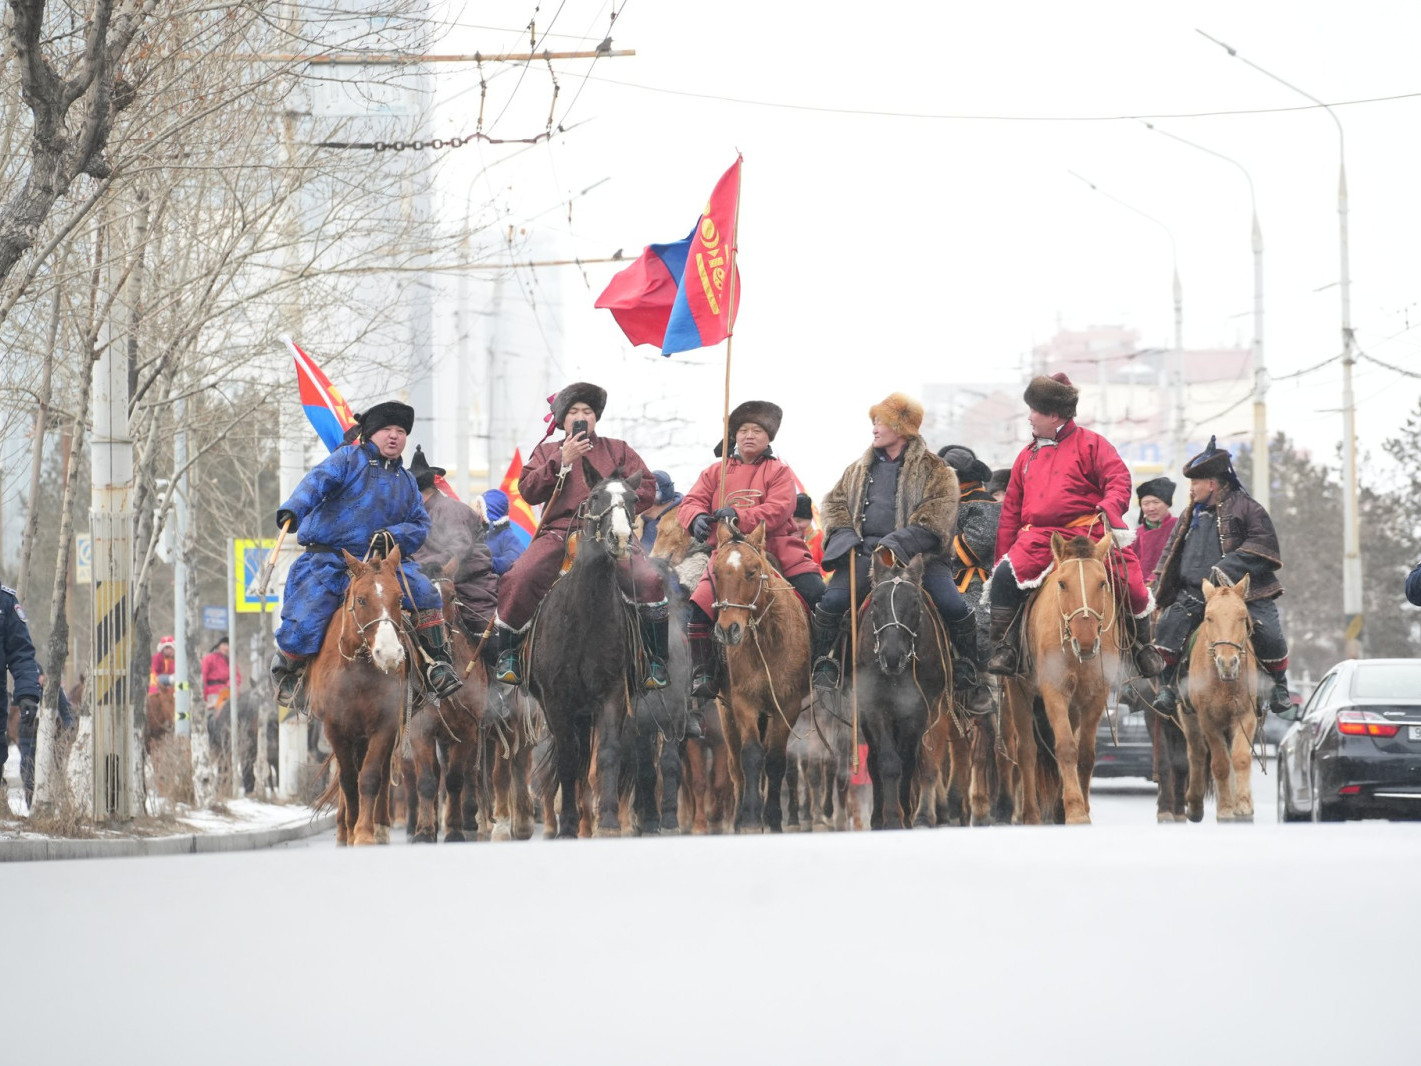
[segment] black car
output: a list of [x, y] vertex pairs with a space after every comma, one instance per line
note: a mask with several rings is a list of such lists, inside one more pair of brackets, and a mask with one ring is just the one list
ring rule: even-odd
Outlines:
[[1278, 747], [1278, 821], [1334, 821], [1365, 817], [1421, 817], [1421, 660], [1409, 659], [1345, 660], [1327, 673], [1302, 710], [1281, 716], [1294, 721]]
[[1096, 733], [1096, 759], [1093, 778], [1139, 777], [1148, 780], [1153, 776], [1153, 748], [1147, 712], [1130, 701], [1107, 707]]

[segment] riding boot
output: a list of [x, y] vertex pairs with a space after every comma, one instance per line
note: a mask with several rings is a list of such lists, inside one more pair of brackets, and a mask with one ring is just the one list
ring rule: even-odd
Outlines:
[[275, 687], [275, 698], [278, 705], [299, 712], [305, 712], [307, 704], [305, 686], [303, 683], [305, 670], [308, 663], [308, 657], [291, 655], [278, 648], [271, 662], [270, 671]]
[[1274, 683], [1267, 708], [1277, 714], [1281, 714], [1291, 709], [1293, 705], [1285, 669], [1268, 672]]
[[[1173, 718], [1180, 707], [1178, 684], [1179, 663], [1168, 664], [1160, 676], [1159, 690], [1153, 702], [1154, 709], [1162, 716]], [[1190, 713], [1190, 708], [1185, 704], [1184, 709], [1186, 713]]]
[[425, 678], [427, 685], [439, 699], [449, 698], [462, 687], [462, 681], [453, 665], [451, 649], [442, 614], [438, 609], [419, 613], [415, 633], [419, 644], [426, 657]]
[[953, 655], [953, 683], [955, 702], [970, 714], [977, 715], [990, 714], [996, 709], [986, 685], [981, 681], [978, 671], [976, 615], [970, 612], [965, 618], [946, 622]]
[[989, 642], [993, 648], [986, 668], [987, 672], [1001, 676], [1013, 676], [1017, 672], [1019, 655], [1015, 640], [1015, 620], [1018, 608], [993, 605], [990, 610], [989, 631]]
[[704, 699], [714, 698], [716, 694], [715, 675], [716, 671], [715, 650], [712, 638], [712, 624], [701, 622], [688, 622], [687, 633], [692, 664], [691, 691], [692, 696]]
[[1148, 679], [1159, 676], [1165, 669], [1168, 664], [1156, 648], [1151, 644], [1152, 630], [1149, 618], [1137, 618], [1135, 622], [1134, 642], [1131, 649], [1136, 670], [1140, 677]]
[[840, 665], [835, 655], [840, 639], [842, 623], [842, 616], [825, 610], [817, 605], [812, 614], [812, 650], [813, 666], [812, 683], [815, 688], [830, 691], [837, 689], [841, 678]]
[[494, 667], [491, 679], [510, 686], [520, 686], [523, 682], [520, 657], [521, 647], [526, 636], [526, 631], [521, 632], [512, 630], [502, 625], [496, 625], [493, 636], [489, 642], [493, 645]]
[[648, 691], [664, 689], [669, 683], [667, 664], [669, 656], [669, 623], [667, 606], [663, 603], [654, 605], [643, 604], [638, 606], [642, 643], [647, 656], [646, 673], [642, 687]]

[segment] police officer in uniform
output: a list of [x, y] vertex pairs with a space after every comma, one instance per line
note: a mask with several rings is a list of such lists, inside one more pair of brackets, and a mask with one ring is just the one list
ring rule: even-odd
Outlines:
[[14, 683], [14, 697], [19, 716], [19, 730], [23, 743], [26, 736], [33, 737], [37, 729], [39, 700], [41, 696], [38, 666], [25, 615], [18, 602], [16, 591], [0, 584], [0, 746], [0, 780], [3, 780], [4, 763], [8, 754], [7, 728], [8, 724], [8, 695], [5, 676], [7, 670]]

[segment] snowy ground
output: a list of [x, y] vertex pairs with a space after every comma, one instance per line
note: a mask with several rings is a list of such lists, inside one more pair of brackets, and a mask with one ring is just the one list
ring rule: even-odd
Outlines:
[[[1421, 871], [1421, 826], [1400, 824], [1156, 826], [1146, 782], [1112, 784], [1094, 797], [1094, 827], [483, 844], [336, 850], [328, 835], [307, 845], [245, 854], [0, 866], [0, 896], [8, 916], [3, 943], [9, 981], [5, 1062], [273, 1063], [903, 1063], [1308, 1063], [1412, 1061], [1409, 1021], [1421, 936], [1405, 910]], [[1271, 776], [1259, 796], [1260, 817], [1271, 811]]]

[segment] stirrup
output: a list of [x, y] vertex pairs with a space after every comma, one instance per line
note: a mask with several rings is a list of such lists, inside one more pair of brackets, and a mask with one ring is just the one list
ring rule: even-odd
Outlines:
[[649, 656], [647, 670], [643, 685], [644, 689], [651, 691], [663, 689], [669, 685], [669, 679], [665, 664], [656, 658]]
[[703, 699], [711, 699], [717, 696], [714, 675], [708, 672], [693, 675], [690, 691], [691, 695]]
[[437, 660], [428, 666], [425, 675], [425, 680], [428, 686], [439, 699], [445, 699], [451, 697], [462, 688], [463, 683], [451, 665]]
[[993, 650], [986, 668], [987, 672], [994, 675], [1010, 677], [1016, 675], [1018, 668], [1018, 655], [1014, 648], [1004, 643], [1000, 643]]
[[1276, 714], [1281, 714], [1292, 708], [1292, 700], [1290, 691], [1284, 683], [1275, 681], [1267, 706]]
[[494, 680], [510, 686], [517, 686], [522, 684], [522, 678], [519, 670], [518, 651], [509, 649], [500, 654], [494, 670]]
[[816, 660], [813, 667], [812, 680], [813, 687], [823, 690], [838, 690], [842, 677], [842, 673], [839, 663], [831, 656], [825, 655]]

